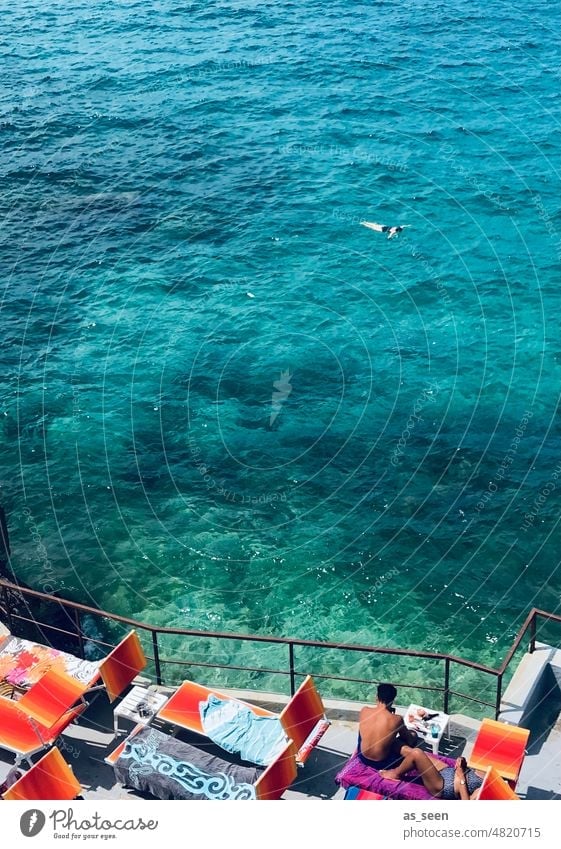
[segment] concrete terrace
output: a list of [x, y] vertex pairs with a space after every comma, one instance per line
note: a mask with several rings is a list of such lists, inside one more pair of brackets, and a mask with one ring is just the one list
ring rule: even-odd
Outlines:
[[[88, 800], [106, 799], [125, 800], [137, 800], [144, 797], [116, 783], [112, 768], [104, 764], [104, 759], [124, 737], [114, 735], [112, 709], [103, 693], [98, 693], [77, 725], [72, 725], [63, 736], [59, 746], [83, 787], [83, 797]], [[359, 711], [362, 705], [354, 702], [327, 702], [325, 707], [332, 724], [294, 783], [282, 798], [293, 800], [339, 800], [343, 798], [344, 791], [335, 784], [334, 777], [354, 750], [356, 742]], [[561, 799], [561, 729], [558, 715], [546, 733], [545, 729], [531, 737], [529, 750], [523, 766], [517, 790], [522, 799]], [[451, 757], [469, 754], [480, 723], [464, 715], [452, 715], [450, 725], [450, 741], [445, 737], [441, 740], [440, 752]], [[281, 697], [263, 695], [248, 691], [230, 691], [232, 695], [277, 711], [284, 705]], [[13, 756], [0, 749], [0, 781], [4, 780], [13, 763]], [[520, 682], [513, 679], [514, 689], [509, 688], [512, 697], [505, 710], [513, 711], [514, 699]], [[547, 666], [547, 652], [542, 649], [538, 663], [542, 675]], [[121, 727], [128, 729], [134, 727], [124, 719], [120, 719]], [[520, 665], [528, 683], [528, 666]], [[148, 687], [147, 680], [138, 681]], [[404, 713], [404, 709], [398, 707], [398, 713]], [[165, 688], [156, 688], [169, 693]]]
[[[77, 724], [70, 726], [59, 742], [59, 747], [84, 789], [83, 793], [84, 799], [126, 799], [133, 800], [143, 798], [133, 790], [125, 789], [115, 782], [113, 769], [104, 763], [104, 758], [111, 753], [124, 736], [115, 737], [113, 727], [113, 712], [103, 693], [100, 693]], [[297, 800], [316, 799], [321, 800], [342, 799], [345, 792], [335, 784], [334, 777], [355, 749], [358, 725], [357, 718], [361, 705], [349, 703], [326, 703], [327, 715], [332, 719], [332, 724], [318, 746], [312, 753], [305, 767], [299, 771], [298, 779], [285, 794], [283, 798]], [[468, 739], [474, 736], [475, 729], [454, 722], [451, 728], [451, 741], [442, 740], [441, 752], [453, 756], [462, 752]], [[14, 756], [0, 749], [0, 782], [4, 779], [13, 764]], [[277, 702], [269, 701], [265, 703], [259, 698], [259, 704], [277, 710], [283, 706]], [[121, 717], [120, 728], [132, 729], [134, 725]], [[245, 700], [251, 701], [252, 692], [236, 693]], [[158, 728], [162, 728], [157, 721], [153, 725]]]

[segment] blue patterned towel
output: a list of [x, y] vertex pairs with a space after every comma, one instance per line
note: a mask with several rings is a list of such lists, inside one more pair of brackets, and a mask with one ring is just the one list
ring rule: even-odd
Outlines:
[[244, 761], [264, 766], [273, 762], [286, 746], [287, 740], [282, 726], [276, 717], [257, 716], [246, 706], [234, 700], [224, 700], [211, 694], [205, 702], [201, 702], [199, 706], [202, 725], [207, 736], [226, 751], [239, 754]]
[[214, 755], [147, 726], [130, 735], [120, 756], [114, 765], [115, 776], [120, 783], [161, 799], [203, 800], [256, 800], [255, 786], [261, 771], [258, 767], [236, 765]]

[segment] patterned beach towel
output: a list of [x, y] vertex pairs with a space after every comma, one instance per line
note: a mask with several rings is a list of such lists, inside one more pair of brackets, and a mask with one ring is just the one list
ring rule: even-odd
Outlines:
[[223, 700], [211, 693], [205, 703], [201, 702], [199, 707], [202, 725], [206, 735], [222, 748], [229, 752], [238, 754], [245, 761], [259, 765], [267, 765], [273, 762], [287, 746], [286, 736], [278, 718], [272, 717], [257, 716], [246, 706], [231, 699]]

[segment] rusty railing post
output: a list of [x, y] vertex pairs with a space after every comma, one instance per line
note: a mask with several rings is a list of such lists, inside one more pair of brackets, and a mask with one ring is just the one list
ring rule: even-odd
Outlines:
[[154, 659], [157, 685], [162, 685], [161, 665], [160, 664], [159, 649], [157, 635], [157, 631], [152, 629], [152, 643]]
[[537, 615], [535, 611], [530, 623], [530, 633], [529, 654], [534, 653], [535, 649], [536, 635], [537, 619]]
[[497, 690], [496, 694], [495, 715], [495, 720], [499, 720], [498, 719], [500, 713], [502, 694], [502, 681], [503, 675], [498, 673], [497, 678]]
[[14, 630], [13, 629], [13, 622], [9, 605], [9, 591], [7, 587], [3, 586], [2, 589], [3, 605], [6, 613], [7, 625], [10, 631]]
[[443, 706], [443, 712], [447, 715], [449, 711], [450, 689], [450, 657], [445, 657], [444, 683]]
[[293, 696], [296, 691], [295, 673], [294, 662], [294, 646], [292, 642], [289, 642], [289, 661], [290, 683], [290, 695]]

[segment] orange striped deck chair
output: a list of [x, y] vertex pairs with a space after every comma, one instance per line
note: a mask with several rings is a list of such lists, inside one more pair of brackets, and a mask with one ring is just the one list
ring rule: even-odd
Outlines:
[[82, 713], [86, 706], [82, 704], [65, 712], [56, 722], [49, 727], [40, 724], [19, 707], [19, 703], [4, 697], [0, 697], [0, 748], [10, 751], [16, 755], [16, 765], [23, 759], [29, 760], [32, 755], [51, 745], [70, 723]]
[[100, 664], [99, 671], [107, 692], [109, 701], [113, 702], [127, 687], [134, 679], [147, 666], [147, 660], [143, 650], [137, 633], [133, 630], [114, 648]]
[[323, 704], [311, 677], [307, 676], [303, 683], [279, 715], [260, 707], [242, 701], [190, 681], [184, 682], [156, 715], [159, 719], [193, 732], [206, 736], [201, 720], [199, 705], [212, 694], [223, 700], [238, 701], [258, 716], [274, 717], [278, 716], [288, 740], [294, 740], [297, 753], [296, 760], [299, 765], [303, 765], [314, 747], [319, 741], [331, 723], [325, 716]]
[[18, 708], [23, 711], [42, 726], [49, 728], [56, 722], [82, 698], [89, 686], [59, 671], [50, 670], [18, 700]]
[[1, 796], [5, 800], [72, 800], [81, 794], [81, 786], [67, 763], [58, 749], [54, 747], [35, 764]]
[[159, 719], [193, 732], [206, 736], [201, 720], [199, 704], [206, 701], [209, 695], [213, 695], [223, 700], [229, 700], [238, 701], [258, 716], [274, 717], [276, 715], [270, 711], [242, 701], [233, 699], [229, 696], [190, 681], [184, 681], [157, 714]]
[[478, 733], [467, 765], [471, 768], [485, 772], [489, 766], [494, 766], [500, 776], [509, 782], [512, 789], [516, 786], [523, 760], [526, 753], [526, 748], [530, 732], [526, 729], [489, 719], [483, 719]]
[[[325, 715], [323, 703], [309, 674], [278, 717], [288, 740], [293, 740], [296, 747], [296, 762], [302, 767], [312, 750], [319, 742], [331, 724]], [[184, 681], [162, 708], [157, 713], [158, 719], [202, 735], [206, 736], [201, 720], [199, 705], [212, 695], [222, 699], [237, 701], [247, 707], [257, 716], [278, 716], [272, 712], [208, 688], [193, 681]]]
[[280, 798], [297, 777], [296, 754], [294, 743], [290, 740], [287, 745], [286, 749], [269, 765], [256, 781], [255, 786], [256, 799], [268, 801], [281, 799]]
[[311, 676], [307, 676], [299, 688], [282, 711], [279, 718], [288, 738], [294, 741], [297, 751], [296, 760], [299, 765], [304, 765], [311, 752], [327, 730], [331, 723], [326, 717], [324, 707]]
[[494, 766], [489, 766], [487, 770], [478, 794], [476, 798], [477, 801], [486, 800], [520, 800], [520, 798], [509, 785], [501, 776]]

